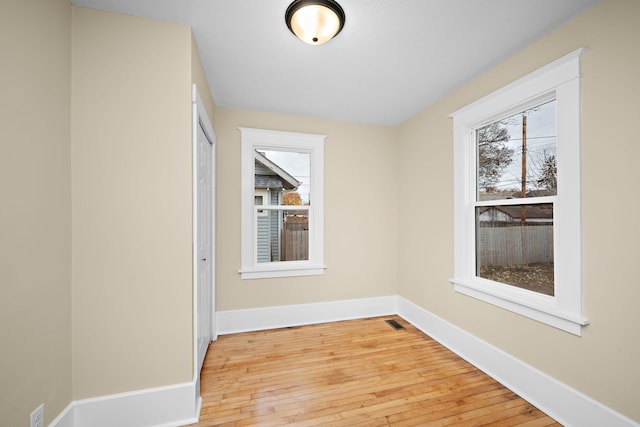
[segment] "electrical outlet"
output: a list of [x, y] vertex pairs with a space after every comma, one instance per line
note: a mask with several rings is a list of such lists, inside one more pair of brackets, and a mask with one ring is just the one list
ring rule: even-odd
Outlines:
[[33, 411], [30, 416], [30, 427], [44, 427], [44, 404], [41, 404], [38, 408]]

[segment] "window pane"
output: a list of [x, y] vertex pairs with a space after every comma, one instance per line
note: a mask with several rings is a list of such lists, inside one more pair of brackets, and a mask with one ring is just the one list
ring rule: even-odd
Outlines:
[[553, 203], [544, 204], [476, 207], [476, 276], [552, 296], [554, 295], [553, 211]]
[[498, 121], [489, 124], [476, 131], [477, 157], [477, 200], [492, 200], [517, 198], [551, 196], [557, 194], [557, 182], [556, 151], [557, 137], [556, 114], [556, 101], [553, 100]]
[[270, 202], [269, 204], [304, 205], [309, 205], [311, 197], [310, 191], [311, 185], [311, 157], [309, 153], [269, 150], [261, 150], [255, 152], [255, 189], [268, 189], [279, 191], [282, 197], [272, 197], [272, 200], [278, 200], [277, 203]]
[[257, 240], [257, 261], [260, 263], [286, 261], [309, 260], [309, 221], [308, 210], [287, 210], [279, 209], [266, 211], [268, 215], [261, 215], [256, 208]]
[[[260, 194], [265, 194], [262, 206], [309, 206], [311, 197], [310, 190], [310, 163], [311, 159], [309, 153], [272, 150], [257, 150], [255, 154], [254, 198], [258, 198]], [[305, 260], [309, 260], [309, 232], [308, 209], [304, 208], [300, 210], [266, 209], [256, 209], [257, 244], [256, 249], [256, 258], [258, 263]]]

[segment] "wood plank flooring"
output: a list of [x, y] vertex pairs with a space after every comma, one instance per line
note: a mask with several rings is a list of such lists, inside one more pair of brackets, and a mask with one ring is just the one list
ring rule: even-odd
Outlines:
[[[197, 427], [224, 426], [389, 426], [529, 426], [561, 426], [536, 408], [424, 334], [397, 316], [382, 317], [222, 336], [210, 346], [203, 368], [201, 383], [203, 406]], [[394, 330], [386, 321], [392, 318], [407, 329]]]

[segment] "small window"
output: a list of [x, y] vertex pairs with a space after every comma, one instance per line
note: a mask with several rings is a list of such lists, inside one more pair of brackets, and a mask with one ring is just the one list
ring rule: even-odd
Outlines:
[[[240, 272], [244, 279], [256, 278], [294, 276], [322, 274], [324, 270], [323, 259], [323, 150], [324, 136], [305, 134], [241, 128], [242, 154], [242, 266]], [[248, 203], [253, 198], [253, 204]]]
[[256, 211], [259, 216], [268, 216], [268, 211], [260, 208], [268, 203], [265, 202], [268, 200], [268, 189], [256, 189], [254, 195], [254, 206], [256, 206]]
[[579, 61], [582, 53], [580, 49], [452, 114], [454, 122], [454, 254], [454, 290], [578, 335], [589, 322], [581, 313], [581, 291], [580, 160], [580, 86]]

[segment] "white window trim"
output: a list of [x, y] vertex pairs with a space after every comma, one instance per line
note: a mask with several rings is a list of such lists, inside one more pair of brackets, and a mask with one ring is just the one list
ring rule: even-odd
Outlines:
[[[577, 335], [581, 335], [583, 326], [589, 324], [589, 320], [582, 315], [581, 262], [581, 223], [580, 122], [580, 58], [585, 50], [581, 48], [451, 114], [454, 124], [454, 277], [450, 279], [456, 291], [512, 311]], [[557, 99], [558, 140], [557, 147], [558, 171], [558, 196], [554, 203], [555, 296], [549, 296], [477, 277], [475, 271], [475, 213], [473, 207], [476, 195], [475, 176], [475, 129], [538, 104], [549, 97]], [[512, 202], [517, 203], [524, 201], [519, 199]]]
[[[240, 273], [242, 279], [249, 279], [317, 275], [324, 274], [325, 265], [323, 259], [324, 248], [323, 239], [324, 234], [323, 223], [324, 141], [327, 135], [322, 135], [247, 128], [239, 128], [241, 133], [241, 266]], [[258, 263], [256, 254], [257, 238], [256, 233], [254, 196], [255, 150], [272, 150], [310, 153], [311, 182], [310, 191], [312, 199], [309, 208], [309, 261], [287, 261], [267, 263]], [[269, 209], [268, 203], [264, 208]]]

